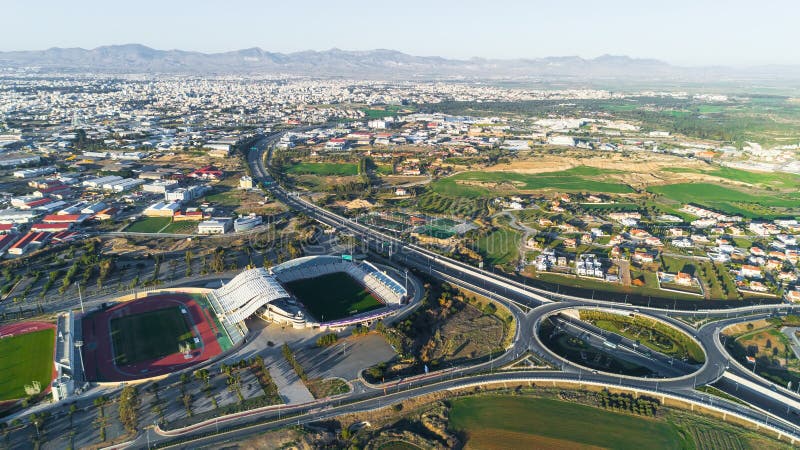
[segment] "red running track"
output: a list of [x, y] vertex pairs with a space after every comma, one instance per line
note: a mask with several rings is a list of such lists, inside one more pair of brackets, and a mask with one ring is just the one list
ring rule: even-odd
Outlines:
[[[208, 360], [220, 354], [221, 350], [213, 327], [206, 318], [200, 305], [190, 297], [182, 294], [158, 294], [116, 305], [106, 310], [93, 313], [82, 320], [82, 325], [84, 345], [83, 350], [86, 378], [92, 381], [110, 382], [119, 381], [129, 381], [168, 374]], [[114, 362], [110, 325], [110, 319], [182, 305], [187, 309], [190, 328], [195, 336], [201, 339], [200, 347], [193, 350], [191, 359], [185, 359], [184, 354], [177, 352], [163, 357], [126, 366], [117, 366]]]
[[20, 323], [16, 323], [0, 326], [0, 339], [13, 336], [49, 329], [54, 329], [56, 328], [55, 324], [43, 322], [24, 322]]

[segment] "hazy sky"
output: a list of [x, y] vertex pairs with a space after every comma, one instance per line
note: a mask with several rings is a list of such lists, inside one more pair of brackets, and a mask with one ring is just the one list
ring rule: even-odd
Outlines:
[[271, 51], [325, 50], [334, 47], [350, 50], [389, 48], [416, 55], [434, 55], [455, 58], [481, 57], [506, 58], [576, 55], [590, 57], [608, 54], [658, 58], [679, 65], [711, 65], [800, 64], [797, 24], [800, 19], [800, 0], [668, 0], [564, 0], [478, 0], [445, 1], [391, 0], [191, 0], [1, 0], [0, 50], [30, 50], [54, 47], [94, 47], [111, 44], [139, 43], [160, 49], [177, 49], [217, 52], [258, 46]]

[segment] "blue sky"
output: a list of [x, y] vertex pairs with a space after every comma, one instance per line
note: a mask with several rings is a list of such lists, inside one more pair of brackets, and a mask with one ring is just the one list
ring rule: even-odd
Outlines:
[[796, 29], [800, 16], [800, 2], [789, 0], [744, 1], [738, 0], [651, 1], [647, 0], [546, 1], [534, 0], [389, 1], [321, 0], [274, 1], [270, 0], [134, 0], [3, 0], [0, 9], [3, 24], [0, 28], [0, 50], [30, 50], [54, 47], [95, 47], [108, 44], [139, 43], [161, 49], [178, 49], [214, 52], [254, 47], [283, 52], [337, 48], [352, 50], [390, 48], [417, 55], [434, 55], [455, 58], [481, 57], [506, 58], [576, 55], [589, 58], [607, 54], [657, 58], [678, 65], [718, 65], [800, 64]]

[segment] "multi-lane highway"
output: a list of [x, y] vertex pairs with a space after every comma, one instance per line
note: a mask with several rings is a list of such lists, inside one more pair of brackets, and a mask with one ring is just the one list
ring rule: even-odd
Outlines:
[[[795, 412], [800, 410], [800, 397], [752, 374], [729, 357], [719, 339], [721, 329], [730, 324], [754, 318], [792, 311], [792, 305], [769, 305], [749, 306], [718, 311], [680, 311], [612, 303], [549, 292], [439, 255], [429, 250], [378, 231], [319, 207], [277, 184], [264, 165], [282, 134], [275, 133], [261, 139], [247, 155], [252, 177], [277, 199], [291, 208], [341, 232], [355, 235], [368, 250], [390, 255], [395, 264], [426, 273], [431, 277], [457, 285], [494, 299], [507, 305], [518, 321], [517, 332], [512, 345], [502, 354], [474, 366], [445, 370], [407, 379], [393, 381], [334, 399], [322, 400], [309, 405], [286, 406], [241, 414], [194, 426], [187, 430], [153, 433], [149, 438], [163, 446], [176, 439], [187, 443], [174, 445], [189, 448], [235, 440], [272, 428], [321, 420], [356, 411], [366, 411], [434, 392], [497, 382], [559, 382], [623, 387], [654, 395], [680, 399], [750, 420], [754, 424], [800, 439], [800, 418]], [[645, 314], [668, 323], [696, 339], [705, 351], [706, 358], [701, 367], [682, 367], [681, 374], [672, 371], [667, 378], [640, 378], [609, 374], [584, 368], [555, 354], [542, 343], [537, 333], [541, 320], [563, 309], [576, 307], [617, 309], [627, 313]], [[527, 351], [561, 370], [529, 372], [495, 372], [491, 370], [513, 361]], [[747, 402], [748, 406], [712, 397], [694, 388], [714, 382], [723, 390]], [[697, 329], [673, 317], [682, 314], [699, 314], [723, 318]], [[237, 429], [207, 436], [216, 429], [236, 427]], [[139, 436], [134, 445], [143, 445], [143, 437]], [[618, 341], [629, 343], [617, 335]]]

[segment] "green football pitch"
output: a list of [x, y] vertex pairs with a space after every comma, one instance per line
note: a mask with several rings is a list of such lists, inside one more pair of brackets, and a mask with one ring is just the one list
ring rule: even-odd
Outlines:
[[372, 294], [347, 274], [338, 272], [309, 279], [305, 279], [286, 283], [285, 287], [302, 303], [315, 319], [322, 321], [331, 321], [343, 318], [359, 313], [376, 309], [383, 306]]
[[119, 366], [129, 365], [166, 356], [180, 351], [180, 343], [187, 342], [194, 348], [193, 336], [186, 319], [179, 306], [171, 307], [113, 319], [110, 323], [111, 336], [114, 350], [114, 363]]
[[26, 397], [25, 385], [31, 385], [33, 381], [39, 381], [42, 391], [48, 387], [52, 378], [53, 368], [53, 357], [55, 334], [54, 329], [48, 329], [0, 339], [0, 401], [16, 399]]

